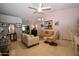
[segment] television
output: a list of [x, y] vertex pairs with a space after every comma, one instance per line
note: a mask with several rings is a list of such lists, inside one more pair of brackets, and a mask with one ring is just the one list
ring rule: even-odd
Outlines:
[[22, 32], [29, 34], [30, 32], [30, 27], [28, 26], [22, 26]]

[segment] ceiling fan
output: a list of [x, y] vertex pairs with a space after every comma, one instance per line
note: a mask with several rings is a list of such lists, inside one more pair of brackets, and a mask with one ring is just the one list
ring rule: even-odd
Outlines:
[[36, 11], [32, 13], [35, 14], [37, 13], [38, 14], [44, 14], [43, 10], [44, 11], [51, 10], [51, 7], [43, 7], [43, 3], [39, 3], [39, 4], [38, 8], [32, 7], [27, 7]]

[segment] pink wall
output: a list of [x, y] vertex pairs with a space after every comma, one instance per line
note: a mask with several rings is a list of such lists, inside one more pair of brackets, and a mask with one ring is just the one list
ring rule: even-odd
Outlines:
[[69, 9], [65, 9], [52, 12], [49, 13], [45, 15], [44, 16], [45, 21], [46, 19], [50, 19], [54, 18], [55, 19], [61, 18], [65, 17], [63, 18], [67, 17], [65, 18], [75, 17], [79, 17], [79, 11], [78, 13], [79, 9], [79, 8], [71, 8]]
[[[47, 20], [53, 19], [54, 20], [54, 24], [57, 20], [59, 22], [59, 26], [58, 27], [60, 31], [60, 33], [61, 33], [63, 38], [65, 39], [69, 39], [70, 37], [70, 35], [69, 35], [71, 31], [72, 30], [73, 30], [76, 24], [76, 21], [79, 17], [79, 8], [72, 8], [68, 9], [65, 9], [56, 11], [49, 13], [44, 16], [44, 19]], [[55, 28], [57, 26], [54, 26], [54, 30]]]

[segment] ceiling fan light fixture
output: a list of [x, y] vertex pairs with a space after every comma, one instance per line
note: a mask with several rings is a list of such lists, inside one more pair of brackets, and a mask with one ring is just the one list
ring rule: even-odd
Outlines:
[[42, 9], [40, 8], [39, 7], [38, 12], [42, 12]]

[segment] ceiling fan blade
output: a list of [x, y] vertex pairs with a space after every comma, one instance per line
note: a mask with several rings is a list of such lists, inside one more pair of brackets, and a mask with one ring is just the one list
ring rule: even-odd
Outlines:
[[42, 3], [39, 3], [39, 6], [37, 11], [40, 12], [42, 11], [41, 7], [42, 9]]
[[44, 16], [44, 13], [42, 12], [35, 12], [37, 11], [33, 12], [33, 14], [43, 14]]
[[36, 12], [36, 11], [32, 13], [34, 14], [38, 13]]
[[43, 5], [43, 3], [39, 3], [39, 7], [40, 9]]
[[32, 7], [27, 7], [31, 9], [38, 10], [36, 8]]
[[43, 7], [42, 10], [51, 10], [51, 7]]

